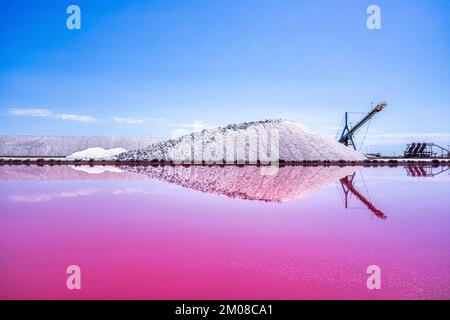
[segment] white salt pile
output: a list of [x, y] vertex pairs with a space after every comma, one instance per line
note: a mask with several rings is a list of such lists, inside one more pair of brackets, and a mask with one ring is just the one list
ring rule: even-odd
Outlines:
[[90, 174], [101, 174], [105, 172], [121, 173], [125, 172], [123, 170], [117, 167], [113, 166], [91, 166], [87, 165], [77, 166], [71, 166], [73, 165], [69, 166], [71, 169], [83, 172]]
[[94, 148], [90, 148], [80, 151], [74, 153], [66, 157], [66, 159], [71, 160], [92, 160], [90, 159], [97, 160], [115, 160], [118, 155], [127, 151], [126, 149], [122, 148], [105, 149], [96, 147]]
[[183, 136], [179, 138], [156, 143], [144, 148], [123, 153], [118, 156], [118, 160], [135, 160], [192, 163], [272, 163], [278, 161], [290, 162], [309, 161], [361, 161], [367, 159], [364, 155], [329, 138], [323, 136], [297, 123], [281, 120], [266, 120], [264, 121], [246, 123], [210, 129]]

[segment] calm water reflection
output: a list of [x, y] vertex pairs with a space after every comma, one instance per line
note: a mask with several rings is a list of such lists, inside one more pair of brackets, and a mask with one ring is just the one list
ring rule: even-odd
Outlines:
[[[0, 166], [0, 247], [2, 254], [0, 262], [0, 298], [138, 298], [171, 299], [289, 298], [450, 298], [450, 226], [448, 193], [450, 182], [447, 167], [410, 166], [367, 168], [360, 167], [284, 166], [273, 172], [254, 166], [93, 166]], [[82, 272], [82, 291], [68, 291], [65, 286], [65, 268], [71, 264], [80, 265]], [[380, 265], [382, 272], [382, 290], [368, 290], [366, 286], [366, 267], [373, 264]]]

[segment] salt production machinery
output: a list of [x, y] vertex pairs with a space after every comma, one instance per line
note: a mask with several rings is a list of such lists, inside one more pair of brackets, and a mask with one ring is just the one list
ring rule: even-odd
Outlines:
[[344, 122], [344, 126], [339, 142], [347, 146], [351, 145], [356, 151], [356, 146], [353, 138], [356, 132], [360, 129], [373, 118], [376, 114], [380, 112], [387, 106], [387, 102], [382, 102], [376, 106], [360, 120], [356, 124], [352, 126], [349, 121], [349, 117], [348, 116], [349, 112], [345, 112]]
[[439, 157], [444, 158], [448, 158], [450, 154], [449, 150], [436, 144], [432, 143], [425, 143], [415, 142], [407, 145], [404, 151], [404, 158], [434, 158]]

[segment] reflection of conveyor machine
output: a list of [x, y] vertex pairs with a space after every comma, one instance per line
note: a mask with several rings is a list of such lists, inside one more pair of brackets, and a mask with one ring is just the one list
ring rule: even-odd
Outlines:
[[387, 217], [384, 212], [375, 207], [370, 200], [365, 197], [362, 193], [357, 190], [354, 184], [355, 172], [353, 175], [342, 177], [340, 181], [345, 198], [345, 207], [347, 210], [348, 206], [349, 194], [352, 194], [372, 212], [376, 216], [381, 219], [386, 219]]
[[438, 175], [449, 170], [449, 167], [442, 166], [436, 165], [411, 164], [407, 164], [405, 167], [406, 172], [408, 176], [415, 177], [433, 177]]

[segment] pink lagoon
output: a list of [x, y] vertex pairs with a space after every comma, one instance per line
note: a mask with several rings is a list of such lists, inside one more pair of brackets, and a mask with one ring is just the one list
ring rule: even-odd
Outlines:
[[[448, 167], [414, 166], [374, 167], [352, 166], [282, 166], [274, 172], [264, 172], [260, 166], [50, 166], [2, 165], [0, 169], [0, 299], [450, 299], [450, 179]], [[66, 286], [66, 267], [77, 264], [81, 271], [81, 290], [68, 290]], [[381, 271], [381, 289], [369, 291], [367, 283], [369, 265], [378, 265]]]

